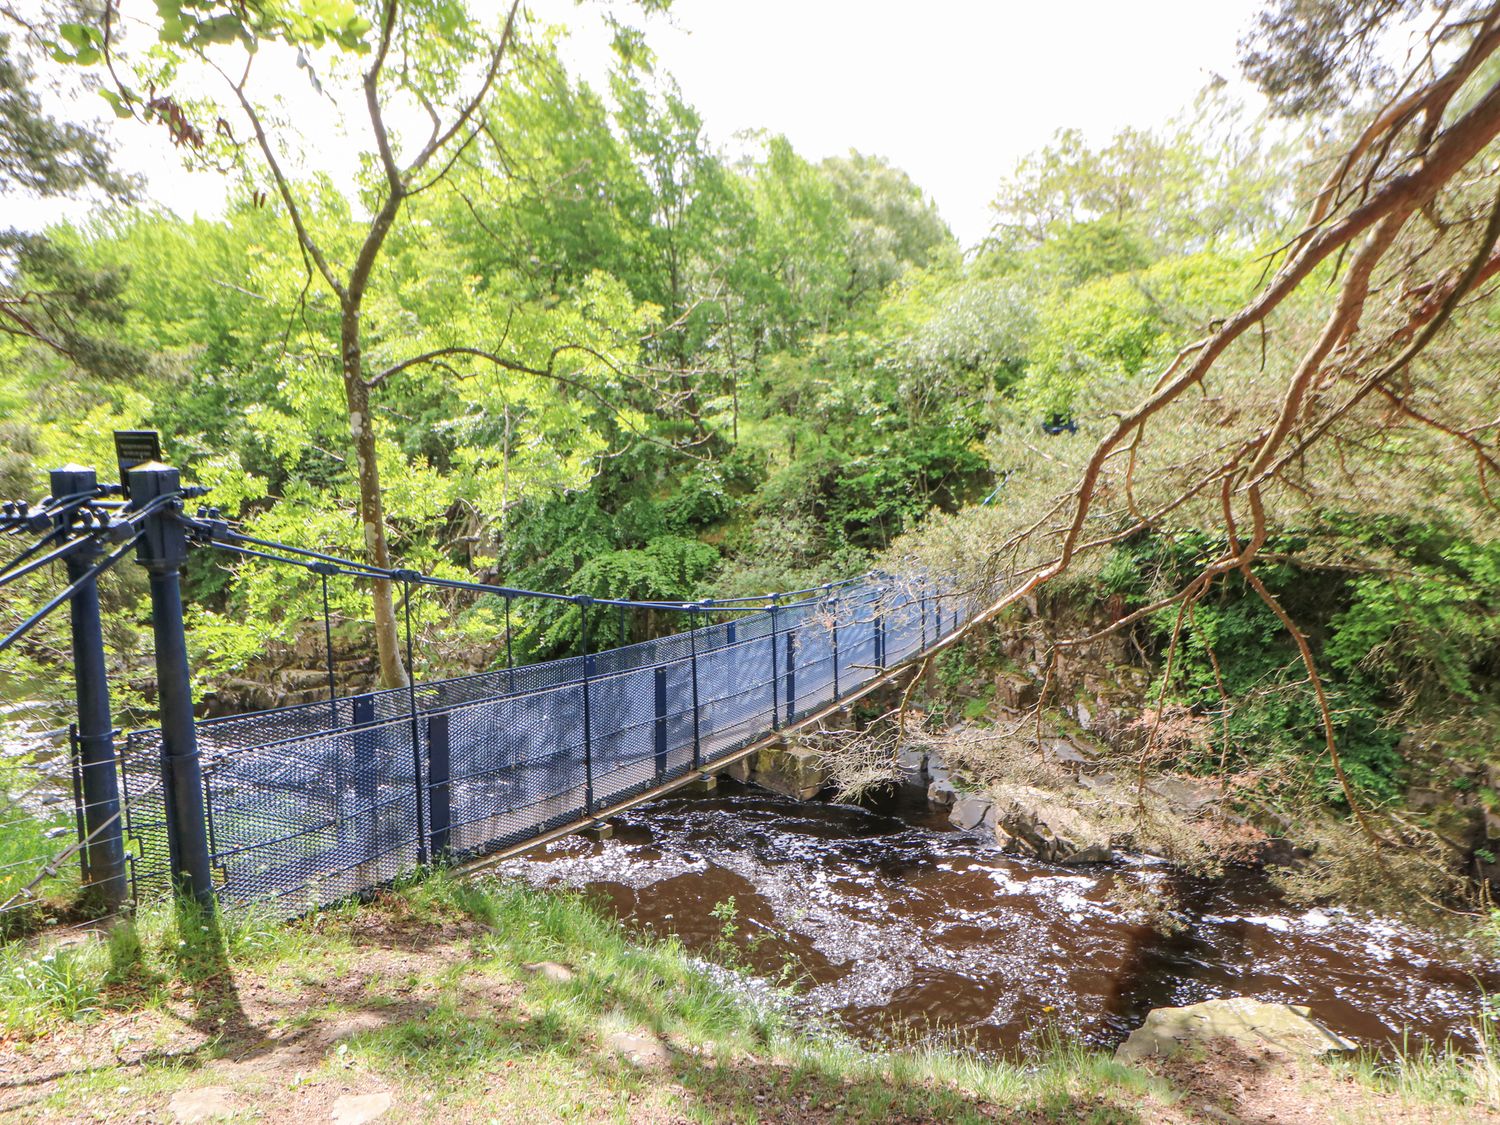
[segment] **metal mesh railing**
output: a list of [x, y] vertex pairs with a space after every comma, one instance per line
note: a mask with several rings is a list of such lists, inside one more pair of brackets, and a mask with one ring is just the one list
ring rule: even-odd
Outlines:
[[[380, 885], [439, 856], [473, 856], [525, 841], [719, 761], [782, 726], [849, 695], [958, 628], [971, 611], [963, 599], [916, 587], [871, 584], [843, 587], [829, 597], [740, 614], [737, 619], [617, 649], [447, 680], [200, 722], [196, 728], [217, 897], [227, 907], [255, 903], [292, 915]], [[122, 750], [126, 826], [137, 898], [168, 894], [173, 866], [164, 798], [172, 790], [159, 730], [130, 733]]]

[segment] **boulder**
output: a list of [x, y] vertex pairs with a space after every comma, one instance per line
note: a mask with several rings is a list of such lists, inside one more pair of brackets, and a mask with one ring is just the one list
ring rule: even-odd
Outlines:
[[970, 831], [981, 827], [992, 813], [993, 804], [988, 798], [976, 796], [963, 796], [956, 799], [949, 813], [949, 822], [962, 830]]
[[953, 804], [957, 798], [956, 790], [949, 780], [944, 778], [933, 780], [928, 787], [927, 794], [929, 803], [939, 807], [947, 807]]
[[1031, 680], [1002, 672], [997, 678], [995, 698], [1001, 705], [1012, 711], [1028, 710], [1036, 705], [1039, 695], [1038, 685]]
[[1296, 1057], [1313, 1058], [1333, 1053], [1349, 1053], [1358, 1046], [1317, 1023], [1306, 1006], [1262, 1002], [1246, 997], [1230, 997], [1182, 1007], [1168, 1007], [1151, 1010], [1142, 1026], [1136, 1029], [1116, 1050], [1115, 1058], [1129, 1062], [1155, 1057], [1171, 1057], [1188, 1045], [1205, 1045], [1216, 1039], [1228, 1039], [1248, 1048], [1270, 1047]]
[[173, 1120], [181, 1125], [195, 1125], [232, 1116], [241, 1108], [228, 1088], [218, 1085], [177, 1091], [170, 1099], [168, 1108]]
[[996, 841], [1008, 852], [1063, 865], [1082, 865], [1114, 862], [1115, 857], [1108, 840], [1088, 838], [1082, 828], [1072, 828], [1067, 835], [1055, 831], [1041, 813], [1013, 800], [999, 810], [993, 821]]
[[920, 784], [925, 786], [927, 779], [927, 755], [921, 748], [913, 746], [898, 749], [895, 762], [897, 772], [901, 781], [905, 784]]
[[336, 1098], [331, 1109], [329, 1120], [335, 1125], [368, 1125], [385, 1115], [392, 1105], [393, 1099], [389, 1092], [381, 1091], [367, 1094], [345, 1094]]
[[1061, 765], [1076, 771], [1093, 764], [1093, 758], [1087, 755], [1072, 741], [1064, 738], [1052, 738], [1043, 743], [1047, 756]]
[[620, 1056], [631, 1065], [641, 1069], [665, 1069], [671, 1065], [670, 1051], [664, 1043], [648, 1030], [638, 1029], [632, 1032], [618, 1031], [607, 1036], [605, 1043], [608, 1050]]
[[1221, 795], [1218, 786], [1210, 782], [1167, 777], [1152, 782], [1150, 787], [1152, 791], [1188, 816], [1194, 816], [1219, 801]]
[[1112, 864], [1116, 858], [1111, 846], [1107, 843], [1095, 842], [1065, 854], [1055, 862], [1067, 865]]
[[766, 748], [756, 755], [750, 778], [757, 783], [773, 791], [806, 801], [813, 798], [830, 782], [830, 774], [822, 754], [818, 751], [796, 744]]

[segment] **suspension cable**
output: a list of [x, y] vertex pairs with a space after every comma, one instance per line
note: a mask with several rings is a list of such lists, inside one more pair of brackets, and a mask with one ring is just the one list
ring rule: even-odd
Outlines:
[[87, 571], [0, 641], [0, 651], [3, 651], [40, 622], [62, 604], [72, 598], [79, 589], [121, 560], [141, 537], [139, 533]]
[[[316, 564], [290, 555], [325, 563], [337, 569], [330, 572], [350, 577], [418, 584], [512, 598], [531, 598], [571, 603], [575, 602], [577, 595], [531, 590], [439, 577], [408, 569], [396, 568], [385, 570], [352, 560], [286, 544], [244, 535], [226, 527], [222, 522], [211, 523], [182, 516], [182, 521], [200, 535], [200, 543], [238, 554], [311, 570]], [[596, 604], [680, 612], [688, 612], [689, 603], [668, 601], [637, 601], [628, 599], [594, 598]], [[751, 613], [764, 612], [764, 606], [723, 605], [724, 612]], [[249, 542], [256, 547], [241, 546]], [[288, 552], [283, 556], [274, 551]]]
[[59, 528], [53, 535], [45, 537], [26, 552], [16, 558], [4, 571], [0, 571], [0, 588], [24, 577], [71, 554], [90, 541], [91, 537], [86, 536], [75, 539], [25, 565], [20, 565], [28, 555], [33, 553], [65, 529]]

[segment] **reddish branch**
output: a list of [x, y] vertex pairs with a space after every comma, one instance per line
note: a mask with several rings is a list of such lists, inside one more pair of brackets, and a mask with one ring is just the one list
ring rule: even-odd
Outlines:
[[[1470, 44], [1442, 74], [1420, 87], [1398, 94], [1355, 139], [1317, 193], [1302, 229], [1284, 249], [1285, 258], [1255, 298], [1205, 337], [1182, 348], [1138, 406], [1120, 416], [1088, 456], [1076, 485], [1036, 523], [1013, 536], [995, 552], [997, 559], [1044, 535], [1056, 539], [1050, 560], [1032, 568], [965, 628], [978, 626], [1068, 570], [1080, 553], [1139, 532], [1210, 489], [1216, 490], [1228, 547], [1180, 589], [1117, 621], [1103, 632], [1113, 632], [1176, 603], [1180, 607], [1168, 657], [1168, 679], [1184, 617], [1215, 577], [1237, 571], [1289, 634], [1306, 669], [1321, 715], [1326, 753], [1345, 797], [1362, 829], [1376, 842], [1382, 839], [1359, 804], [1343, 767], [1328, 700], [1306, 635], [1255, 573], [1254, 565], [1270, 533], [1266, 512], [1266, 490], [1275, 487], [1306, 493], [1307, 487], [1294, 473], [1311, 449], [1332, 439], [1335, 449], [1360, 448], [1359, 439], [1339, 427], [1370, 394], [1381, 396], [1395, 413], [1463, 447], [1477, 464], [1480, 488], [1490, 503], [1489, 474], [1500, 476], [1500, 459], [1480, 428], [1454, 424], [1411, 402], [1401, 379], [1413, 360], [1438, 336], [1466, 296], [1499, 272], [1500, 199], [1492, 206], [1482, 234], [1464, 266], [1403, 290], [1409, 307], [1400, 323], [1366, 340], [1366, 307], [1396, 249], [1412, 243], [1411, 217], [1423, 213], [1433, 219], [1433, 244], [1414, 255], [1408, 269], [1465, 223], [1439, 221], [1436, 200], [1445, 189], [1461, 198], [1460, 178], [1500, 135], [1500, 83], [1480, 90], [1459, 113], [1457, 96], [1500, 48], [1500, 4], [1473, 22]], [[1343, 270], [1328, 319], [1293, 369], [1265, 423], [1211, 468], [1169, 467], [1190, 477], [1175, 496], [1147, 514], [1139, 504], [1135, 483], [1138, 461], [1153, 421], [1210, 377], [1227, 350], [1249, 330], [1262, 326], [1316, 271], [1330, 265]], [[1127, 457], [1123, 473], [1123, 522], [1107, 533], [1086, 536], [1095, 507], [1108, 496], [1106, 469], [1121, 453]], [[1333, 403], [1327, 391], [1340, 383], [1352, 384], [1353, 392]], [[1062, 526], [1050, 527], [1055, 514], [1069, 512]]]

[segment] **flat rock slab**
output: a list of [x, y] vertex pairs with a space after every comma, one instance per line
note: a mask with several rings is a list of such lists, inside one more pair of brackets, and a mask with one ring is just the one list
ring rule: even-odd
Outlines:
[[391, 1107], [393, 1100], [389, 1092], [382, 1091], [373, 1093], [356, 1095], [352, 1094], [342, 1095], [334, 1101], [329, 1120], [335, 1125], [365, 1125], [382, 1117]]
[[1069, 740], [1053, 738], [1045, 742], [1045, 751], [1048, 757], [1065, 766], [1085, 767], [1093, 764], [1094, 759]]
[[231, 1116], [240, 1108], [236, 1103], [230, 1090], [225, 1087], [210, 1086], [179, 1091], [170, 1098], [169, 1107], [173, 1120], [181, 1125], [193, 1125]]
[[605, 1045], [611, 1051], [621, 1056], [632, 1065], [642, 1069], [665, 1069], [670, 1065], [671, 1055], [666, 1045], [648, 1031], [641, 1030], [633, 1032], [613, 1032], [606, 1038]]
[[1175, 778], [1166, 778], [1152, 782], [1151, 789], [1166, 800], [1189, 815], [1193, 815], [1214, 804], [1220, 799], [1221, 794], [1217, 786], [1204, 782], [1193, 782]]
[[1116, 1050], [1116, 1059], [1131, 1062], [1153, 1057], [1171, 1057], [1188, 1045], [1205, 1045], [1216, 1039], [1229, 1039], [1249, 1048], [1272, 1047], [1295, 1057], [1318, 1057], [1331, 1053], [1353, 1052], [1357, 1045], [1328, 1030], [1312, 1018], [1307, 1006], [1267, 1003], [1244, 997], [1232, 997], [1181, 1007], [1168, 1007], [1151, 1010], [1142, 1026], [1136, 1029]]

